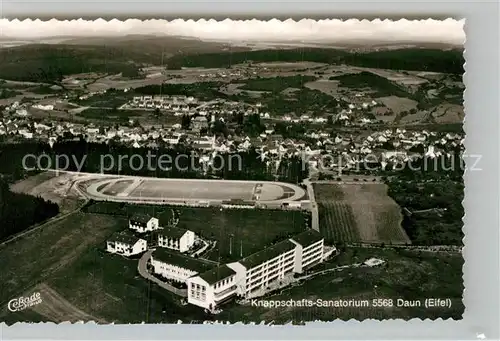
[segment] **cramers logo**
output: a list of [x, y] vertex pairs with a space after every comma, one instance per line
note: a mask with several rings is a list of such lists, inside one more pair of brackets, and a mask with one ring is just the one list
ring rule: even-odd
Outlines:
[[35, 292], [37, 293], [33, 293], [30, 297], [21, 297], [13, 299], [8, 302], [8, 309], [12, 312], [20, 311], [41, 303], [42, 301], [41, 296], [39, 292]]

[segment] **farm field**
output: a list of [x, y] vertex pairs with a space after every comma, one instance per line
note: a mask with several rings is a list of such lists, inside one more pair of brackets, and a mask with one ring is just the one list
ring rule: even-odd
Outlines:
[[314, 190], [319, 209], [319, 216], [320, 230], [327, 241], [335, 243], [347, 243], [359, 242], [372, 243], [405, 244], [411, 242], [401, 226], [402, 217], [399, 206], [387, 195], [387, 185], [367, 183], [368, 184], [314, 184]]
[[[78, 306], [74, 308], [64, 300], [72, 298], [65, 295], [60, 296], [58, 289], [44, 284], [50, 279], [59, 276], [60, 271], [72, 266], [89, 247], [97, 246], [102, 248], [107, 237], [115, 231], [123, 229], [125, 225], [125, 220], [107, 216], [78, 213], [73, 214], [62, 220], [44, 227], [0, 248], [0, 261], [2, 265], [2, 271], [0, 275], [0, 303], [6, 308], [6, 302], [21, 295], [38, 291], [47, 293], [46, 300], [37, 306], [37, 311], [32, 310], [32, 314], [38, 314], [42, 320], [43, 317], [62, 321], [69, 316], [84, 316], [85, 312], [80, 311]], [[6, 309], [1, 308], [0, 315], [2, 317], [9, 313]], [[68, 278], [63, 276], [64, 280], [69, 283]]]
[[[463, 259], [460, 253], [438, 253], [386, 248], [364, 248], [350, 247], [341, 251], [340, 255], [315, 267], [314, 272], [362, 262], [372, 257], [384, 260], [385, 264], [374, 267], [354, 267], [319, 275], [276, 293], [272, 293], [258, 300], [315, 300], [366, 300], [370, 302], [369, 307], [291, 307], [269, 308], [234, 305], [221, 313], [217, 318], [245, 321], [272, 321], [276, 324], [286, 323], [293, 320], [297, 322], [315, 320], [331, 321], [333, 315], [342, 320], [384, 319], [393, 318], [409, 319], [414, 318], [449, 318], [460, 319], [464, 310], [462, 299], [463, 285], [462, 273]], [[422, 302], [422, 307], [375, 307], [371, 305], [373, 299], [392, 299], [394, 303], [398, 298], [409, 300], [418, 300]], [[443, 297], [450, 298], [452, 303], [450, 308], [425, 308], [422, 301], [429, 297]], [[440, 278], [443, 273], [451, 274], [444, 279]]]

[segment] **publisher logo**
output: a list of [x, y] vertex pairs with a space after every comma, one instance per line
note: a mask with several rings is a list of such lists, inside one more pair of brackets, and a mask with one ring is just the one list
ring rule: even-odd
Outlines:
[[21, 311], [26, 309], [30, 307], [41, 303], [42, 301], [41, 296], [39, 292], [37, 292], [28, 297], [20, 297], [13, 299], [8, 302], [8, 307], [9, 311], [14, 312]]

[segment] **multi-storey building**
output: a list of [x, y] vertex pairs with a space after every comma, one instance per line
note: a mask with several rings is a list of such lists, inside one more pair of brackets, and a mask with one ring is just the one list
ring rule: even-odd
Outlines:
[[191, 277], [209, 270], [209, 269], [213, 268], [213, 265], [194, 258], [182, 255], [176, 252], [165, 249], [156, 249], [151, 256], [150, 261], [153, 268], [153, 272], [167, 279], [179, 282], [184, 283]]
[[140, 233], [149, 232], [160, 228], [159, 225], [159, 221], [157, 218], [146, 215], [140, 214], [136, 214], [129, 219], [129, 228], [136, 231]]
[[[235, 296], [247, 298], [258, 296], [280, 282], [317, 264], [323, 260], [324, 252], [324, 239], [319, 233], [313, 230], [308, 230], [293, 237], [247, 257], [239, 261], [216, 267], [191, 257], [187, 257], [166, 249], [156, 249], [151, 258], [151, 263], [154, 268], [154, 272], [170, 279], [186, 283], [188, 287], [188, 303], [212, 310]], [[185, 237], [188, 230], [170, 228], [161, 232], [167, 235], [168, 244], [176, 232], [177, 243], [173, 249], [180, 250], [180, 238]]]
[[324, 250], [324, 238], [318, 233], [313, 230], [309, 230], [295, 236], [290, 239], [293, 243], [297, 245], [296, 250], [295, 263], [294, 272], [301, 273], [305, 270], [319, 263], [323, 260]]
[[165, 227], [159, 231], [158, 238], [158, 246], [171, 249], [176, 250], [182, 253], [187, 251], [194, 245], [195, 237], [195, 233], [189, 230], [181, 228], [171, 227]]
[[226, 264], [237, 273], [238, 289], [238, 295], [246, 297], [249, 297], [257, 291], [268, 287], [270, 283], [284, 278], [285, 276], [294, 272], [295, 265], [296, 249], [297, 245], [289, 240], [285, 240], [270, 247], [234, 263]]
[[237, 262], [226, 264], [237, 273], [236, 278], [238, 285], [238, 295], [245, 297], [251, 297], [258, 292], [266, 289], [273, 283], [282, 280], [287, 276], [291, 276], [295, 273], [302, 273], [304, 269], [315, 265], [323, 260], [324, 238], [317, 232], [313, 230], [308, 230], [289, 239], [276, 244], [264, 250], [249, 256]]
[[137, 237], [127, 231], [122, 231], [114, 234], [107, 240], [106, 247], [107, 252], [120, 254], [126, 256], [130, 256], [139, 254], [146, 251], [147, 247], [147, 241], [143, 239]]

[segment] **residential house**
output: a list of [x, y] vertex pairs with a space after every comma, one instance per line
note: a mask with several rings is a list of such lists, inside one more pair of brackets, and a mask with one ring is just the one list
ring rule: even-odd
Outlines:
[[139, 254], [145, 252], [147, 249], [147, 241], [143, 239], [137, 237], [128, 231], [124, 231], [115, 233], [107, 240], [106, 247], [107, 252], [120, 254], [126, 256], [130, 256]]
[[129, 228], [140, 233], [150, 232], [159, 229], [159, 220], [156, 218], [149, 215], [141, 214], [134, 214], [129, 220]]
[[187, 252], [194, 245], [195, 237], [195, 233], [189, 230], [181, 228], [173, 227], [165, 227], [159, 231], [158, 236], [158, 246], [178, 251], [182, 253]]

